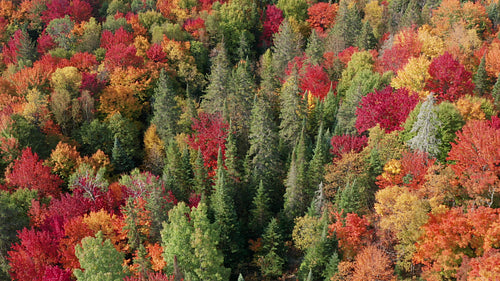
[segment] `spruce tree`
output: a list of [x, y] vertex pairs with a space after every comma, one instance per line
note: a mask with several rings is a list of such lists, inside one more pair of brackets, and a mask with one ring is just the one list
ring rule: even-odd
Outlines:
[[111, 163], [113, 164], [114, 169], [116, 173], [120, 173], [129, 171], [134, 167], [134, 163], [130, 156], [129, 156], [123, 148], [118, 137], [116, 136], [115, 135], [114, 145], [112, 151]]
[[193, 250], [192, 264], [194, 269], [192, 273], [187, 273], [185, 277], [188, 280], [205, 280], [224, 281], [229, 280], [229, 276], [231, 269], [224, 267], [224, 257], [222, 253], [217, 247], [219, 236], [216, 229], [213, 224], [210, 223], [207, 213], [207, 205], [201, 202], [197, 207], [192, 210], [190, 216], [193, 227], [193, 232], [190, 238], [190, 244]]
[[327, 162], [328, 148], [328, 142], [325, 141], [323, 130], [323, 125], [321, 124], [318, 132], [316, 140], [316, 145], [313, 154], [313, 156], [309, 164], [308, 173], [307, 177], [309, 181], [308, 186], [310, 187], [307, 191], [308, 198], [312, 198], [319, 185], [323, 182], [325, 173], [324, 166]]
[[210, 199], [210, 204], [214, 219], [215, 226], [220, 236], [219, 243], [219, 249], [221, 249], [224, 255], [224, 263], [226, 267], [234, 268], [239, 257], [241, 244], [240, 227], [232, 196], [231, 186], [228, 182], [221, 151], [219, 151], [217, 172], [215, 185], [214, 188], [215, 190]]
[[485, 56], [483, 56], [476, 72], [476, 73], [473, 78], [473, 81], [475, 85], [475, 91], [478, 95], [482, 96], [490, 92], [490, 91], [492, 84], [491, 78], [489, 76], [486, 70], [485, 64], [486, 64], [485, 60]]
[[496, 110], [500, 110], [500, 73], [499, 76], [498, 75], [497, 80], [492, 90], [492, 98], [493, 96], [494, 103]]
[[190, 181], [189, 174], [185, 174], [190, 171], [183, 170], [183, 165], [182, 156], [179, 151], [179, 149], [176, 140], [171, 140], [167, 146], [166, 159], [163, 174], [163, 179], [166, 184], [167, 188], [172, 191], [178, 200], [187, 200], [191, 191], [191, 185]]
[[285, 78], [285, 71], [289, 62], [293, 60], [294, 57], [301, 55], [302, 41], [302, 36], [294, 32], [289, 22], [285, 19], [282, 23], [279, 29], [278, 33], [275, 34], [273, 38], [274, 45], [272, 49], [273, 51], [273, 66], [275, 73], [276, 77], [281, 79]]
[[297, 136], [296, 134], [301, 130], [302, 121], [306, 113], [306, 106], [301, 94], [301, 90], [299, 86], [298, 72], [295, 70], [287, 79], [283, 85], [281, 90], [280, 97], [281, 110], [280, 115], [281, 122], [280, 125], [280, 130], [279, 134], [285, 150], [290, 151], [293, 146]]
[[363, 25], [363, 26], [357, 39], [357, 41], [356, 46], [361, 49], [364, 50], [370, 50], [375, 48], [377, 43], [377, 41], [374, 35], [372, 27], [368, 20]]
[[224, 101], [228, 98], [229, 92], [229, 83], [231, 75], [230, 64], [224, 42], [218, 44], [216, 48], [212, 51], [216, 54], [212, 59], [212, 65], [208, 79], [209, 83], [202, 104], [203, 109], [210, 113], [220, 112], [222, 113], [224, 105]]
[[420, 108], [417, 118], [412, 128], [411, 132], [417, 133], [414, 137], [406, 143], [413, 149], [418, 150], [429, 153], [429, 155], [435, 157], [439, 152], [440, 139], [438, 139], [437, 135], [440, 124], [437, 116], [434, 97], [431, 92]]
[[244, 148], [244, 144], [248, 137], [249, 123], [252, 106], [252, 102], [256, 92], [256, 87], [255, 82], [252, 76], [249, 63], [244, 61], [238, 63], [236, 68], [232, 73], [230, 83], [229, 82], [230, 89], [227, 100], [228, 111], [230, 119], [233, 123], [233, 128], [237, 136], [241, 146]]
[[260, 268], [261, 272], [263, 276], [271, 278], [275, 278], [281, 276], [285, 262], [282, 256], [283, 249], [283, 245], [282, 236], [279, 228], [277, 219], [273, 218], [269, 223], [266, 228], [264, 234], [262, 238], [262, 248], [261, 252], [257, 256], [258, 264]]
[[307, 62], [312, 64], [315, 65], [319, 65], [323, 58], [324, 48], [322, 40], [317, 33], [315, 29], [313, 29], [309, 38], [308, 41], [305, 51], [307, 58]]
[[337, 50], [333, 50], [339, 52], [344, 49], [351, 46], [355, 46], [358, 37], [362, 28], [361, 18], [358, 11], [358, 8], [355, 4], [351, 6], [349, 0], [341, 0], [339, 3], [339, 8], [335, 19], [335, 23], [328, 36], [332, 39], [329, 40], [336, 40], [338, 43], [335, 44]]
[[154, 91], [152, 106], [153, 108], [153, 117], [151, 122], [156, 125], [157, 131], [159, 136], [166, 144], [172, 140], [178, 132], [178, 123], [181, 112], [175, 100], [176, 93], [173, 87], [171, 79], [166, 73], [164, 69], [162, 69]]
[[208, 174], [206, 168], [205, 168], [202, 154], [200, 150], [199, 149], [193, 166], [193, 172], [194, 176], [193, 181], [193, 189], [197, 194], [201, 194], [203, 196], [201, 197], [208, 196], [210, 193], [208, 178]]
[[253, 199], [253, 207], [250, 212], [251, 217], [250, 220], [250, 227], [255, 236], [260, 236], [262, 231], [268, 223], [271, 217], [271, 214], [269, 206], [270, 202], [270, 199], [268, 195], [268, 191], [262, 180], [261, 180], [255, 196]]

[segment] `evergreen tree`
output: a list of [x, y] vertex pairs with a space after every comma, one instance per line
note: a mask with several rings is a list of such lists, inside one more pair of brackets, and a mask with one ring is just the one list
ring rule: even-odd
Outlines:
[[222, 157], [222, 152], [219, 151], [217, 172], [215, 185], [214, 188], [215, 190], [211, 198], [211, 209], [213, 213], [215, 226], [220, 236], [219, 243], [219, 249], [221, 249], [224, 255], [224, 263], [226, 267], [234, 268], [239, 256], [241, 243], [240, 242], [240, 227], [233, 200], [231, 186], [227, 181], [227, 177]]
[[204, 280], [222, 281], [229, 280], [229, 276], [231, 269], [224, 267], [224, 257], [221, 251], [217, 247], [219, 236], [214, 226], [210, 222], [207, 215], [207, 207], [204, 203], [200, 203], [197, 207], [192, 210], [190, 215], [194, 230], [191, 236], [190, 243], [193, 250], [193, 265], [194, 271], [191, 273], [186, 273], [186, 280], [195, 280], [206, 281]]
[[194, 177], [193, 180], [193, 190], [198, 194], [202, 194], [200, 195], [205, 196], [209, 195], [210, 189], [209, 190], [208, 174], [206, 169], [204, 165], [202, 153], [199, 149], [194, 163], [193, 170]]
[[24, 67], [30, 67], [37, 58], [37, 53], [34, 42], [31, 39], [29, 35], [30, 34], [25, 31], [27, 30], [23, 30], [20, 39], [17, 54], [17, 58], [18, 64], [21, 68]]
[[421, 15], [422, 9], [420, 5], [422, 1], [414, 0], [411, 0], [407, 1], [407, 6], [401, 19], [399, 23], [398, 24], [398, 28], [401, 29], [405, 27], [411, 27], [414, 25], [418, 25], [421, 21]]
[[164, 69], [162, 69], [154, 91], [152, 106], [153, 108], [153, 117], [151, 122], [156, 125], [158, 134], [165, 143], [169, 143], [178, 132], [178, 127], [177, 123], [179, 120], [180, 114], [180, 110], [175, 100], [176, 93], [172, 85], [171, 78], [166, 73]]
[[273, 39], [274, 45], [272, 49], [273, 51], [273, 67], [275, 72], [275, 76], [281, 79], [285, 78], [285, 71], [289, 62], [293, 60], [294, 57], [301, 55], [302, 41], [302, 36], [294, 32], [289, 22], [285, 19], [282, 23], [279, 29], [279, 32], [274, 35]]
[[338, 94], [333, 91], [332, 87], [330, 87], [330, 89], [323, 103], [323, 107], [321, 120], [324, 127], [328, 130], [333, 131], [335, 128], [337, 122], [336, 118], [338, 111], [339, 107], [340, 97]]
[[437, 138], [438, 128], [440, 126], [435, 107], [434, 102], [434, 97], [431, 92], [420, 108], [416, 121], [413, 125], [411, 132], [415, 132], [417, 134], [407, 142], [409, 146], [413, 149], [418, 150], [425, 152], [434, 157], [439, 153], [440, 140]]
[[491, 78], [489, 76], [486, 70], [485, 63], [485, 56], [483, 56], [476, 72], [476, 73], [473, 78], [473, 81], [475, 85], [475, 91], [478, 95], [482, 96], [490, 92], [490, 91], [492, 84]]
[[319, 65], [323, 59], [324, 48], [322, 40], [317, 33], [315, 29], [313, 29], [309, 38], [308, 41], [305, 51], [307, 58], [307, 62], [308, 62], [314, 65]]
[[236, 281], [245, 281], [243, 275], [240, 273], [238, 277], [238, 280]]
[[377, 43], [377, 39], [375, 38], [371, 24], [367, 20], [363, 25], [363, 26], [357, 39], [357, 43], [356, 46], [361, 49], [364, 50], [370, 50], [375, 48]]
[[500, 73], [499, 76], [498, 75], [497, 80], [493, 88], [491, 94], [492, 92], [492, 98], [493, 96], [494, 103], [496, 110], [500, 110]]
[[226, 166], [228, 175], [234, 183], [239, 182], [241, 178], [241, 173], [240, 169], [242, 165], [240, 156], [239, 158], [237, 141], [236, 139], [232, 121], [230, 121], [229, 125], [229, 129], [228, 136], [226, 140], [226, 149], [225, 153], [226, 161]]
[[191, 245], [191, 237], [193, 232], [193, 228], [186, 214], [190, 214], [190, 208], [182, 201], [170, 211], [168, 221], [163, 223], [163, 229], [161, 232], [163, 251], [164, 249], [163, 257], [167, 264], [165, 270], [168, 275], [172, 275], [176, 270], [176, 265], [183, 276], [187, 273], [193, 272], [196, 264], [193, 261], [193, 253]]
[[248, 137], [249, 123], [252, 106], [252, 101], [256, 92], [256, 86], [250, 70], [249, 62], [242, 61], [238, 63], [236, 68], [232, 73], [230, 83], [230, 91], [227, 100], [227, 104], [229, 116], [233, 124], [233, 129], [237, 136], [242, 149], [246, 146], [244, 144]]
[[261, 56], [260, 81], [260, 86], [259, 93], [262, 97], [268, 104], [272, 111], [273, 120], [277, 121], [279, 117], [279, 96], [276, 94], [281, 84], [277, 78], [276, 80], [276, 75], [273, 64], [272, 54], [270, 48]]
[[313, 154], [313, 156], [309, 164], [308, 173], [307, 177], [309, 181], [308, 185], [310, 188], [307, 192], [308, 198], [312, 198], [314, 196], [314, 192], [323, 181], [325, 172], [324, 169], [324, 165], [328, 162], [327, 158], [328, 152], [328, 147], [329, 143], [325, 141], [323, 130], [323, 126], [321, 123], [317, 136], [316, 141], [316, 145]]
[[135, 163], [140, 163], [142, 158], [141, 151], [141, 141], [140, 132], [138, 128], [138, 124], [124, 117], [118, 112], [111, 117], [107, 122], [108, 127], [111, 131], [112, 136], [116, 137], [119, 140], [120, 144], [128, 158], [132, 161], [132, 167], [135, 167]]
[[75, 248], [75, 254], [83, 270], [75, 269], [74, 273], [78, 281], [111, 281], [122, 280], [125, 276], [125, 274], [123, 266], [124, 254], [115, 249], [115, 248], [109, 239], [104, 240], [102, 232], [100, 230], [96, 235], [96, 237], [87, 237], [82, 240], [81, 245], [77, 245]]
[[295, 70], [287, 79], [283, 85], [280, 94], [280, 102], [281, 106], [280, 119], [281, 119], [279, 135], [286, 151], [290, 151], [297, 137], [296, 135], [300, 130], [302, 121], [305, 115], [306, 107], [305, 103], [301, 95], [301, 90], [299, 87], [298, 74]]
[[260, 268], [261, 272], [263, 276], [271, 278], [275, 278], [281, 275], [283, 271], [283, 267], [285, 262], [282, 256], [283, 246], [282, 236], [279, 228], [277, 219], [273, 218], [269, 223], [266, 228], [262, 240], [262, 248], [261, 252], [257, 256], [257, 262]]
[[129, 171], [134, 167], [134, 163], [130, 156], [129, 156], [123, 148], [118, 137], [116, 136], [115, 135], [114, 145], [112, 151], [111, 164], [112, 162], [115, 172], [120, 173]]
[[183, 162], [183, 158], [179, 151], [179, 149], [176, 140], [171, 140], [168, 145], [166, 155], [166, 159], [163, 174], [163, 179], [166, 184], [168, 190], [172, 190], [176, 198], [180, 200], [187, 200], [191, 191], [191, 180], [189, 168], [188, 164], [185, 163], [186, 159], [185, 158]]
[[253, 207], [250, 212], [251, 216], [250, 221], [250, 227], [252, 231], [256, 236], [260, 236], [262, 231], [268, 223], [271, 217], [271, 214], [269, 206], [270, 202], [270, 199], [268, 195], [268, 191], [262, 180], [261, 180], [255, 196], [253, 199]]
[[215, 55], [212, 59], [212, 64], [210, 74], [208, 78], [209, 82], [202, 104], [203, 109], [210, 113], [220, 112], [222, 113], [225, 101], [230, 93], [229, 86], [230, 76], [231, 78], [230, 64], [224, 44], [222, 41], [213, 51]]
[[359, 14], [357, 6], [352, 4], [347, 0], [340, 0], [337, 15], [335, 19], [335, 23], [328, 36], [330, 40], [334, 40], [334, 51], [339, 52], [347, 47], [354, 46], [362, 28], [361, 18]]
[[297, 143], [292, 153], [292, 160], [285, 186], [286, 185], [284, 209], [286, 215], [290, 220], [305, 213], [306, 209], [309, 204], [315, 189], [311, 192], [309, 189], [307, 176], [308, 166], [308, 155], [305, 131], [305, 121], [304, 123], [302, 132], [297, 141]]

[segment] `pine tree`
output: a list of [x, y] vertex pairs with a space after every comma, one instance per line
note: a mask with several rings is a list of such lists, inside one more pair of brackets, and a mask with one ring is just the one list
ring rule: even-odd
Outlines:
[[272, 49], [273, 51], [273, 66], [275, 73], [276, 77], [281, 79], [285, 78], [285, 70], [289, 62], [293, 60], [294, 57], [301, 55], [302, 41], [302, 36], [298, 34], [293, 31], [290, 24], [287, 20], [283, 20], [278, 33], [275, 34], [273, 39], [274, 45]]
[[153, 107], [153, 117], [151, 122], [156, 125], [158, 134], [165, 143], [170, 142], [178, 132], [178, 127], [177, 123], [179, 120], [180, 114], [180, 110], [175, 100], [176, 93], [172, 85], [171, 78], [166, 73], [164, 69], [162, 69], [154, 91], [152, 107]]
[[361, 49], [364, 50], [370, 50], [375, 48], [377, 43], [377, 41], [374, 35], [372, 27], [368, 20], [363, 25], [363, 26], [357, 39], [357, 43], [356, 46]]
[[318, 35], [315, 29], [313, 29], [309, 38], [305, 52], [307, 57], [307, 62], [312, 64], [315, 65], [319, 65], [323, 58], [324, 48], [322, 40]]
[[310, 199], [314, 196], [314, 192], [323, 181], [325, 172], [324, 169], [324, 165], [328, 162], [327, 158], [328, 152], [328, 142], [325, 141], [323, 130], [323, 124], [321, 124], [318, 132], [316, 140], [316, 145], [313, 154], [313, 156], [309, 164], [308, 175], [309, 182], [308, 184], [310, 188], [307, 192]]
[[212, 51], [216, 54], [212, 59], [212, 64], [210, 74], [208, 78], [209, 82], [202, 105], [203, 109], [210, 113], [223, 112], [224, 102], [228, 97], [230, 93], [229, 86], [230, 76], [231, 78], [230, 64], [224, 42], [218, 44], [216, 48]]
[[229, 178], [231, 178], [234, 183], [241, 181], [241, 173], [240, 169], [242, 165], [241, 160], [238, 153], [238, 147], [236, 138], [232, 121], [229, 121], [229, 129], [228, 136], [226, 140], [226, 149], [225, 153], [226, 161], [226, 165], [227, 171]]
[[436, 111], [434, 103], [434, 97], [432, 92], [431, 92], [420, 108], [420, 110], [416, 121], [413, 125], [411, 132], [415, 132], [416, 133], [415, 137], [414, 137], [407, 142], [409, 146], [413, 149], [418, 150], [425, 152], [434, 157], [439, 153], [439, 149], [440, 141], [437, 137], [439, 122]]
[[180, 154], [178, 146], [176, 141], [172, 139], [169, 143], [167, 148], [165, 165], [163, 173], [163, 179], [166, 184], [168, 190], [172, 191], [177, 199], [182, 200], [187, 200], [191, 191], [191, 186], [189, 174], [186, 173], [190, 172], [183, 170], [183, 166], [182, 155]]
[[268, 223], [271, 217], [271, 214], [269, 206], [270, 202], [270, 198], [268, 196], [268, 191], [262, 180], [261, 180], [255, 196], [253, 199], [253, 207], [250, 212], [251, 216], [250, 221], [250, 227], [252, 231], [256, 236], [260, 236], [262, 231]]
[[204, 165], [203, 158], [201, 151], [202, 150], [198, 150], [198, 151], [193, 168], [194, 177], [193, 180], [193, 189], [195, 193], [200, 194], [203, 196], [208, 196], [210, 193], [208, 178], [208, 174], [206, 169]]
[[485, 60], [485, 56], [483, 56], [476, 72], [476, 73], [473, 78], [473, 82], [475, 85], [475, 91], [478, 95], [482, 96], [490, 92], [490, 91], [492, 84], [491, 78], [489, 76], [486, 70], [485, 64], [486, 64]]
[[210, 222], [207, 215], [207, 207], [205, 203], [200, 203], [197, 208], [192, 209], [190, 217], [191, 218], [194, 230], [190, 239], [190, 244], [193, 249], [193, 258], [192, 262], [194, 270], [194, 276], [187, 272], [185, 276], [187, 280], [207, 280], [222, 281], [229, 280], [229, 276], [231, 269], [224, 267], [224, 257], [221, 251], [217, 247], [219, 236], [214, 226]]
[[117, 251], [109, 239], [104, 240], [102, 232], [100, 230], [96, 235], [96, 237], [87, 237], [82, 240], [81, 247], [79, 244], [75, 248], [75, 255], [77, 256], [83, 271], [77, 268], [74, 273], [78, 281], [109, 281], [122, 280], [125, 276], [124, 268], [123, 267], [124, 254]]
[[210, 199], [211, 205], [210, 204], [214, 217], [214, 223], [217, 230], [220, 235], [219, 243], [219, 247], [222, 251], [224, 255], [224, 263], [226, 267], [234, 268], [235, 264], [238, 260], [238, 256], [240, 251], [240, 227], [233, 200], [231, 186], [227, 181], [227, 177], [222, 157], [222, 153], [219, 149], [217, 174], [214, 188], [215, 190]]
[[259, 93], [262, 97], [268, 104], [272, 111], [273, 120], [277, 121], [279, 117], [279, 96], [276, 94], [281, 84], [277, 78], [276, 80], [276, 76], [273, 64], [272, 54], [270, 48], [261, 56], [260, 86]]
[[297, 137], [296, 135], [301, 129], [301, 124], [305, 114], [306, 108], [305, 103], [301, 96], [301, 92], [299, 85], [298, 73], [295, 70], [287, 79], [283, 85], [281, 90], [280, 97], [281, 110], [280, 115], [281, 122], [279, 135], [286, 151], [290, 151]]
[[263, 276], [271, 278], [281, 276], [285, 262], [282, 256], [283, 246], [282, 236], [279, 228], [277, 219], [273, 218], [269, 223], [266, 228], [263, 237], [263, 242], [262, 251], [257, 256], [257, 264], [259, 265], [261, 272]]

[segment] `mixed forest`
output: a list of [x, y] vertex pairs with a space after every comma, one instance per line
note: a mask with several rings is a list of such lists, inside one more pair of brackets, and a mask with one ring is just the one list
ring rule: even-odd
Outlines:
[[343, 0], [337, 1], [291, 0], [0, 0], [0, 280], [63, 281], [256, 280], [498, 280], [500, 271], [500, 3], [496, 0]]

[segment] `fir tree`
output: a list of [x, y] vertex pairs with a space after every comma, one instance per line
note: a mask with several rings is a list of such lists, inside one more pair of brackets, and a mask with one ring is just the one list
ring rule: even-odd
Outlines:
[[418, 150], [425, 152], [434, 157], [439, 153], [439, 149], [440, 141], [437, 137], [439, 122], [436, 111], [434, 103], [434, 97], [431, 92], [420, 108], [416, 121], [413, 125], [411, 132], [415, 132], [417, 134], [407, 142], [409, 146], [413, 149]]
[[287, 79], [283, 85], [281, 90], [280, 97], [281, 110], [280, 115], [281, 122], [279, 135], [286, 151], [290, 151], [297, 137], [296, 135], [300, 130], [302, 121], [305, 115], [306, 107], [304, 101], [301, 96], [301, 91], [299, 87], [298, 74], [295, 70]]
[[492, 95], [494, 102], [495, 108], [498, 110], [500, 110], [500, 73], [499, 76], [498, 75], [497, 80], [492, 90]]
[[166, 73], [164, 69], [162, 69], [154, 91], [152, 107], [153, 107], [153, 117], [151, 122], [156, 125], [158, 134], [165, 143], [170, 142], [178, 132], [178, 127], [177, 123], [179, 120], [180, 114], [180, 110], [175, 100], [176, 93], [172, 85], [172, 82], [170, 78]]
[[313, 29], [309, 38], [305, 52], [307, 57], [307, 62], [308, 62], [314, 65], [319, 65], [323, 58], [324, 48], [322, 40], [318, 35], [315, 29]]
[[374, 35], [372, 27], [368, 20], [363, 25], [363, 26], [357, 39], [357, 47], [358, 47], [363, 50], [370, 50], [375, 48], [377, 43], [377, 41]]
[[262, 250], [257, 256], [257, 262], [260, 268], [262, 275], [266, 277], [273, 278], [277, 277], [281, 275], [283, 271], [283, 267], [285, 262], [282, 256], [283, 246], [282, 236], [279, 228], [277, 219], [273, 218], [266, 227], [262, 240], [263, 245]]
[[193, 170], [194, 175], [193, 182], [193, 188], [195, 192], [195, 193], [200, 194], [203, 196], [208, 196], [210, 191], [209, 189], [208, 174], [206, 169], [204, 165], [202, 153], [199, 149], [194, 163]]
[[243, 145], [248, 137], [249, 123], [252, 107], [252, 103], [256, 90], [256, 86], [250, 70], [249, 62], [242, 61], [238, 63], [236, 68], [232, 73], [230, 83], [230, 90], [227, 101], [228, 112], [230, 119], [233, 123], [233, 128], [237, 136], [241, 146], [246, 147]]
[[486, 64], [485, 60], [485, 56], [483, 56], [476, 72], [476, 73], [473, 78], [473, 82], [475, 85], [475, 91], [478, 95], [482, 96], [490, 92], [490, 91], [492, 84], [491, 78], [489, 76], [486, 70], [485, 64]]
[[240, 227], [233, 200], [231, 186], [227, 181], [227, 177], [222, 157], [222, 152], [219, 151], [217, 172], [215, 185], [214, 187], [215, 191], [211, 197], [211, 209], [213, 213], [215, 226], [220, 236], [219, 243], [219, 247], [222, 251], [224, 255], [224, 265], [233, 269], [237, 261], [240, 250]]
[[230, 67], [230, 63], [228, 58], [226, 49], [222, 41], [214, 50], [215, 55], [212, 59], [212, 64], [210, 74], [208, 78], [209, 82], [202, 105], [203, 110], [204, 108], [208, 113], [223, 112], [224, 102], [228, 97], [229, 93], [229, 83], [231, 75]]
[[302, 37], [300, 34], [296, 34], [292, 29], [290, 23], [284, 19], [279, 29], [279, 32], [274, 35], [273, 40], [274, 44], [273, 48], [273, 66], [275, 73], [276, 77], [283, 79], [285, 75], [285, 70], [289, 62], [293, 60], [294, 57], [301, 55], [302, 41]]
[[214, 226], [210, 222], [207, 215], [207, 207], [204, 203], [200, 203], [197, 208], [192, 210], [190, 215], [194, 229], [190, 239], [190, 244], [193, 250], [193, 259], [192, 263], [194, 269], [192, 273], [187, 273], [185, 277], [188, 280], [207, 280], [222, 281], [229, 280], [229, 276], [231, 269], [224, 267], [224, 257], [221, 251], [217, 247], [219, 236]]
[[173, 192], [177, 199], [186, 201], [191, 191], [191, 187], [189, 175], [189, 171], [183, 170], [183, 162], [176, 140], [171, 140], [168, 145], [166, 155], [166, 160], [163, 173], [163, 179], [166, 184], [167, 188]]
[[129, 156], [123, 148], [118, 137], [116, 136], [115, 135], [114, 145], [112, 150], [112, 154], [111, 163], [113, 164], [114, 170], [118, 173], [126, 172], [131, 170], [134, 166], [134, 163], [130, 156]]
[[335, 128], [337, 120], [336, 119], [337, 113], [338, 113], [340, 97], [333, 91], [332, 86], [331, 86], [329, 91], [323, 103], [322, 117], [321, 118], [323, 126], [328, 130], [333, 131]]
[[316, 144], [313, 154], [313, 156], [309, 164], [308, 172], [308, 176], [309, 182], [308, 184], [310, 188], [307, 192], [308, 197], [311, 198], [313, 197], [315, 191], [318, 187], [323, 181], [325, 172], [324, 170], [324, 166], [327, 162], [328, 146], [328, 142], [325, 141], [323, 130], [323, 125], [321, 124], [317, 135]]
[[252, 231], [256, 236], [260, 236], [262, 231], [268, 223], [271, 217], [271, 214], [269, 206], [270, 202], [270, 198], [268, 196], [268, 191], [262, 180], [261, 180], [258, 187], [257, 192], [253, 200], [253, 207], [250, 212], [251, 216], [250, 223], [250, 227]]
[[328, 37], [337, 42], [333, 44], [335, 47], [335, 51], [339, 52], [347, 47], [354, 46], [359, 35], [362, 25], [361, 18], [359, 14], [358, 9], [355, 5], [349, 5], [349, 0], [341, 0], [339, 3], [339, 8], [335, 19], [335, 23], [328, 36]]

